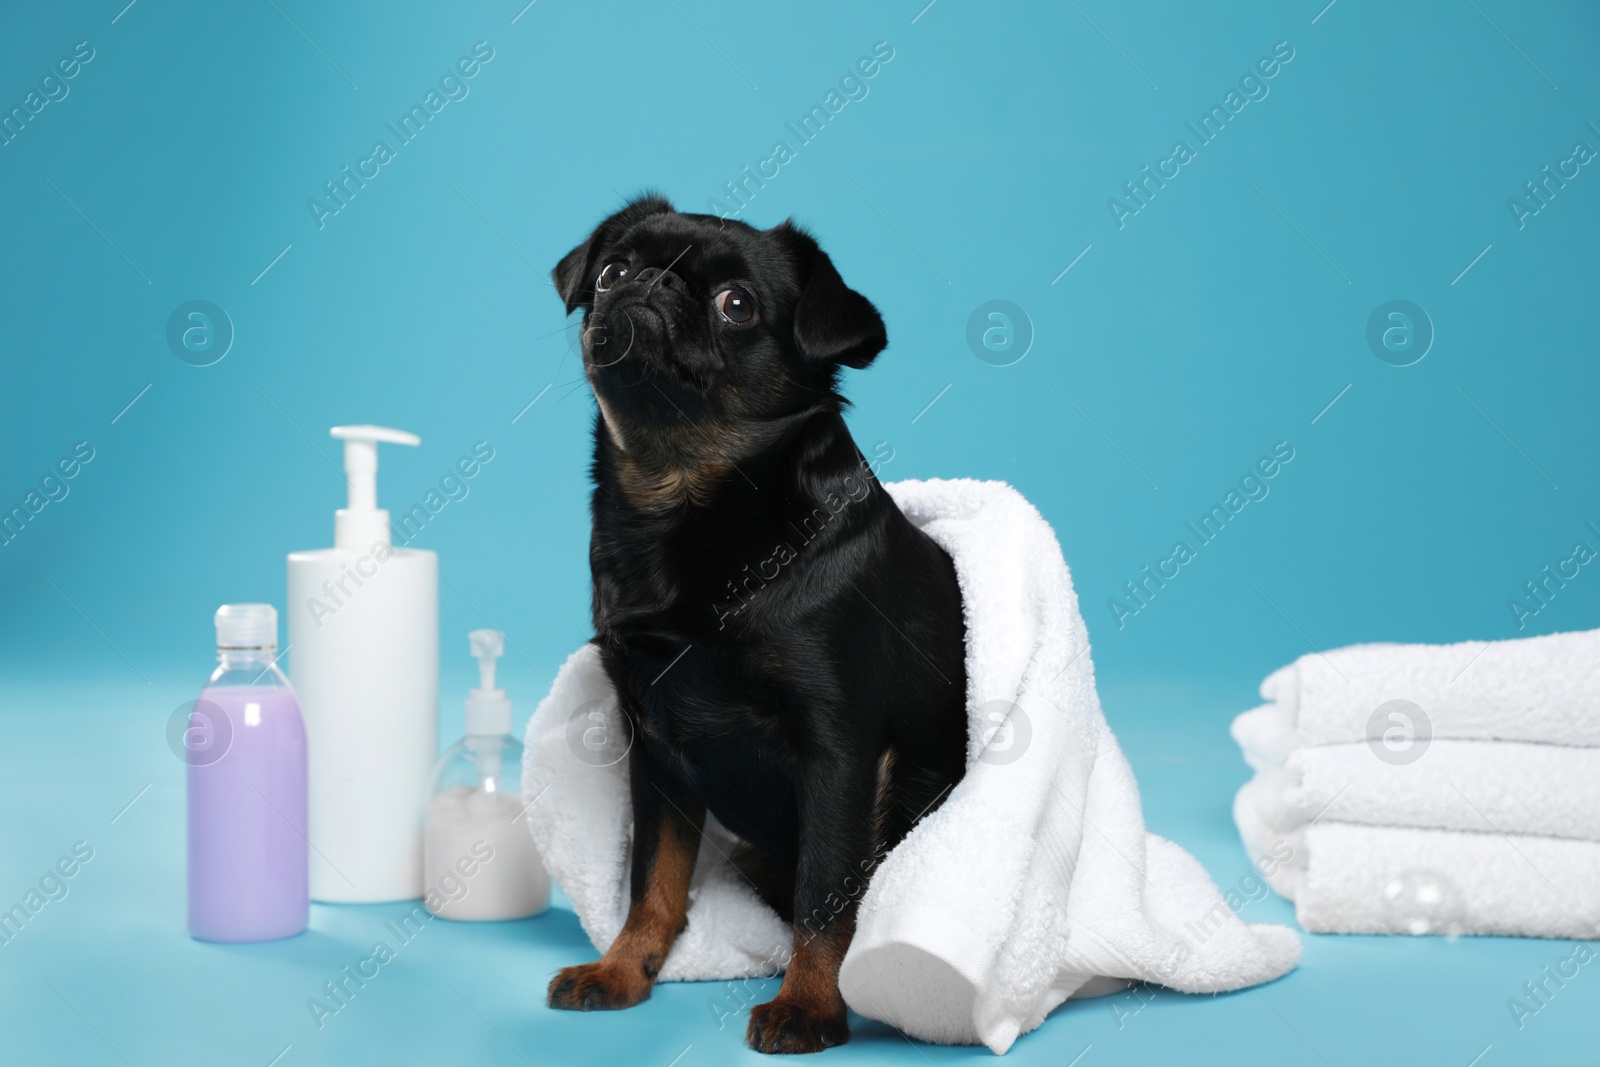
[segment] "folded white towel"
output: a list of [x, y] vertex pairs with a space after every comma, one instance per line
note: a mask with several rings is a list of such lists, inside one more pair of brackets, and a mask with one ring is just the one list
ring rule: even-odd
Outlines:
[[[1105, 993], [1109, 978], [1155, 981], [1189, 993], [1230, 990], [1275, 978], [1295, 966], [1299, 937], [1284, 926], [1246, 925], [1233, 914], [1201, 866], [1178, 846], [1145, 831], [1135, 780], [1103, 716], [1096, 693], [1084, 622], [1055, 535], [1033, 507], [1001, 482], [901, 482], [887, 487], [907, 515], [950, 553], [960, 579], [966, 617], [970, 757], [967, 775], [881, 864], [861, 902], [855, 937], [841, 969], [841, 991], [851, 1008], [928, 1041], [984, 1044], [1000, 1054], [1068, 997]], [[617, 724], [616, 700], [590, 647], [571, 656], [528, 726], [529, 823], [547, 864], [566, 891], [596, 948], [603, 950], [619, 932], [627, 907], [629, 811], [624, 765], [597, 767], [578, 757], [567, 738]], [[791, 934], [729, 867], [727, 831], [711, 826], [697, 858], [687, 928], [662, 967], [662, 979], [729, 979], [773, 973], [789, 955]], [[1010, 709], [999, 735], [996, 709]]]
[[1256, 775], [1237, 795], [1233, 813], [1248, 852], [1272, 859], [1261, 869], [1276, 890], [1295, 901], [1298, 920], [1309, 931], [1354, 933], [1457, 933], [1590, 938], [1600, 936], [1600, 752], [1600, 683], [1600, 630], [1505, 641], [1447, 645], [1365, 645], [1308, 655], [1267, 677], [1260, 690], [1271, 703], [1238, 716], [1231, 729]]
[[1600, 630], [1490, 642], [1473, 641], [1449, 645], [1368, 644], [1306, 655], [1265, 678], [1260, 693], [1286, 717], [1275, 726], [1293, 737], [1295, 747], [1357, 741], [1367, 738], [1372, 713], [1389, 701], [1406, 700], [1422, 708], [1435, 738], [1492, 739], [1600, 747]]
[[1234, 815], [1249, 854], [1279, 860], [1261, 866], [1276, 891], [1295, 900], [1297, 921], [1309, 932], [1369, 934], [1460, 934], [1600, 939], [1600, 843], [1537, 836], [1359, 825], [1320, 820], [1285, 835], [1273, 834], [1258, 819], [1254, 783], [1249, 783], [1237, 794]]
[[[1257, 763], [1255, 798], [1257, 818], [1270, 833], [1285, 836], [1316, 819], [1349, 823], [1533, 835], [1600, 841], [1600, 748], [1480, 741], [1436, 740], [1411, 763], [1393, 764], [1377, 757], [1366, 742], [1294, 749], [1280, 765]], [[1242, 732], [1238, 727], [1252, 712], [1235, 721], [1235, 737]]]

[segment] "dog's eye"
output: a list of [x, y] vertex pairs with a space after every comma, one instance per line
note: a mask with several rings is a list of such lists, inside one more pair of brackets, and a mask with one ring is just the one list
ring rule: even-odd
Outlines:
[[603, 292], [610, 289], [624, 279], [628, 274], [630, 269], [628, 263], [624, 261], [614, 261], [605, 266], [597, 279], [596, 286], [597, 291]]
[[755, 309], [752, 299], [745, 293], [735, 287], [719, 291], [713, 298], [714, 305], [723, 318], [734, 324], [747, 324], [755, 319]]

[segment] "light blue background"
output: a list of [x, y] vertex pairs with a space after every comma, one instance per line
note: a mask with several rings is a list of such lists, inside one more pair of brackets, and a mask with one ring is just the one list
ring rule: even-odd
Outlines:
[[[652, 186], [694, 211], [754, 164], [880, 40], [895, 57], [756, 197], [742, 217], [764, 227], [792, 215], [816, 230], [844, 275], [884, 311], [892, 344], [873, 369], [847, 377], [857, 440], [895, 449], [882, 477], [994, 477], [1015, 483], [1058, 529], [1089, 623], [1105, 704], [1141, 776], [1151, 826], [1195, 851], [1225, 886], [1249, 869], [1226, 812], [1244, 770], [1224, 731], [1267, 671], [1303, 653], [1359, 641], [1494, 638], [1600, 626], [1600, 579], [1586, 568], [1520, 631], [1507, 602], [1581, 540], [1600, 548], [1595, 436], [1598, 171], [1590, 164], [1520, 230], [1506, 202], [1580, 140], [1600, 148], [1600, 15], [1592, 4], [1424, 3], [1049, 4], [713, 5], [698, 1], [320, 5], [284, 0], [226, 5], [117, 0], [10, 8], [0, 14], [0, 106], [9, 111], [78, 40], [96, 55], [0, 154], [0, 504], [9, 510], [80, 440], [94, 458], [0, 555], [0, 719], [6, 732], [0, 896], [10, 901], [79, 838], [98, 849], [72, 890], [0, 954], [0, 1026], [20, 1053], [91, 1062], [165, 1063], [205, 1049], [208, 1063], [332, 1063], [357, 1054], [496, 1062], [576, 1062], [717, 1063], [741, 1056], [738, 1034], [711, 1024], [704, 988], [664, 987], [646, 1007], [614, 1018], [556, 1016], [541, 1007], [545, 976], [590, 951], [568, 912], [509, 928], [437, 928], [326, 1032], [311, 1030], [302, 1000], [366, 948], [389, 911], [318, 908], [308, 937], [259, 949], [196, 946], [182, 935], [182, 776], [160, 730], [206, 675], [219, 602], [284, 599], [284, 553], [327, 545], [343, 491], [329, 425], [371, 421], [419, 432], [423, 447], [383, 452], [379, 499], [395, 511], [416, 503], [477, 440], [496, 456], [416, 542], [441, 553], [445, 732], [454, 733], [469, 669], [463, 631], [494, 624], [514, 646], [504, 671], [523, 717], [587, 628], [587, 469], [592, 411], [547, 270], [625, 195]], [[1165, 993], [1119, 1031], [1105, 1004], [1072, 1007], [1014, 1050], [1022, 1062], [1094, 1064], [1212, 1053], [1290, 1063], [1378, 1061], [1535, 1062], [1572, 1050], [1600, 998], [1600, 976], [1580, 980], [1519, 1033], [1504, 1001], [1564, 949], [1544, 942], [1308, 938], [1303, 969], [1265, 992], [1194, 1001]], [[323, 229], [306, 205], [480, 40], [495, 59]], [[1281, 440], [1295, 460], [1121, 630], [1107, 605]], [[1281, 40], [1294, 60], [1121, 230], [1106, 206]], [[1392, 298], [1421, 304], [1437, 334], [1425, 360], [1397, 369], [1366, 347], [1367, 316]], [[193, 298], [226, 308], [237, 334], [226, 359], [197, 369], [167, 349], [168, 315]], [[967, 348], [967, 318], [991, 298], [1022, 306], [1036, 335], [1022, 362], [995, 368]], [[856, 1043], [829, 1058], [977, 1059], [977, 1053], [918, 1047], [858, 1020]], [[1273, 897], [1246, 917], [1287, 922], [1291, 909]]]

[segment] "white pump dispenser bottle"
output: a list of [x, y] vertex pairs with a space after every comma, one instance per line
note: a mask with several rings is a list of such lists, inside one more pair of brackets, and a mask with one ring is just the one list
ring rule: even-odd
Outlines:
[[389, 513], [376, 505], [377, 443], [420, 445], [419, 437], [399, 430], [363, 425], [332, 428], [331, 436], [343, 440], [349, 504], [335, 513], [335, 547], [288, 555], [288, 631], [292, 681], [299, 696], [307, 734], [311, 898], [320, 902], [373, 903], [420, 897], [423, 807], [430, 771], [438, 749], [438, 564], [435, 552], [392, 546]]

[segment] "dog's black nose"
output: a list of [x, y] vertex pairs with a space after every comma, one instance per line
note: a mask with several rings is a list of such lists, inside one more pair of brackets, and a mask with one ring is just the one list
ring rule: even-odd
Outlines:
[[671, 271], [653, 267], [648, 267], [638, 271], [633, 280], [638, 283], [643, 283], [652, 288], [661, 288], [670, 289], [680, 293], [686, 293], [685, 284], [679, 276]]

